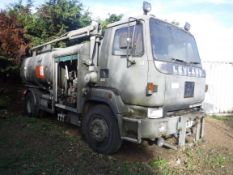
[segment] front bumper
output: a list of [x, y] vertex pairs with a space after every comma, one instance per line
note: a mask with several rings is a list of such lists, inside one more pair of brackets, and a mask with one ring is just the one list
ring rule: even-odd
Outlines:
[[122, 139], [123, 139], [139, 143], [144, 139], [148, 140], [155, 141], [160, 138], [166, 138], [171, 136], [175, 136], [177, 139], [177, 144], [183, 146], [181, 145], [185, 145], [187, 135], [192, 135], [194, 139], [192, 140], [197, 141], [204, 136], [204, 120], [205, 114], [202, 112], [192, 112], [190, 113], [189, 113], [167, 117], [156, 119], [151, 119], [147, 118], [143, 119], [136, 119], [123, 117], [122, 122], [122, 130], [121, 128]]

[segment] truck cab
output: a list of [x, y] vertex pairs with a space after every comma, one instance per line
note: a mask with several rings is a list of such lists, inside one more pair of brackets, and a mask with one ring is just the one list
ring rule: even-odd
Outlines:
[[[128, 107], [123, 115], [122, 122], [123, 134], [124, 139], [140, 143], [142, 139], [157, 140], [161, 141], [163, 136], [175, 135], [179, 135], [178, 145], [184, 145], [186, 141], [182, 138], [182, 131], [177, 132], [182, 125], [186, 125], [181, 130], [190, 130], [190, 128], [197, 124], [195, 121], [200, 119], [203, 120], [203, 113], [201, 105], [205, 95], [205, 72], [202, 68], [197, 46], [193, 35], [188, 31], [172, 24], [160, 20], [151, 15], [145, 15], [135, 18], [130, 18], [127, 21], [110, 24], [106, 30], [100, 54], [99, 64], [101, 68], [108, 70], [108, 77], [102, 77], [100, 83], [105, 87], [116, 89], [120, 96], [124, 105]], [[202, 134], [202, 130], [196, 131], [196, 138], [200, 138]], [[129, 122], [134, 123], [135, 128], [126, 126]]]
[[[23, 62], [20, 74], [26, 83], [27, 90], [25, 94], [26, 110], [28, 114], [38, 114], [38, 111], [46, 111], [52, 113], [56, 113], [60, 121], [66, 121], [81, 127], [84, 136], [91, 148], [100, 153], [109, 154], [116, 152], [120, 147], [123, 140], [140, 143], [144, 140], [153, 143], [175, 149], [188, 143], [188, 139], [193, 143], [197, 142], [203, 137], [204, 129], [204, 115], [201, 105], [205, 95], [205, 72], [202, 67], [195, 39], [189, 31], [190, 26], [186, 24], [184, 29], [156, 18], [152, 15], [147, 15], [149, 4], [144, 3], [144, 16], [134, 17], [108, 25], [103, 36], [98, 25], [72, 31], [65, 36], [56, 40], [34, 48], [34, 55]], [[46, 49], [50, 44], [63, 40], [74, 40], [82, 40], [75, 45], [60, 49], [52, 48]], [[175, 142], [171, 143], [168, 138], [175, 138]]]
[[[125, 104], [152, 107], [165, 107], [169, 110], [178, 110], [189, 107], [189, 105], [195, 105], [199, 104], [203, 101], [205, 93], [205, 72], [202, 68], [195, 40], [191, 33], [178, 27], [155, 18], [154, 16], [149, 16], [145, 15], [137, 18], [132, 22], [128, 22], [124, 23], [120, 22], [109, 25], [105, 33], [106, 39], [103, 40], [99, 63], [100, 67], [108, 69], [110, 74], [108, 79], [106, 79], [104, 86], [114, 87], [120, 91], [122, 95], [122, 99]], [[127, 46], [127, 39], [131, 41]], [[128, 39], [126, 35], [130, 35]], [[151, 90], [147, 88], [152, 88], [152, 92]]]

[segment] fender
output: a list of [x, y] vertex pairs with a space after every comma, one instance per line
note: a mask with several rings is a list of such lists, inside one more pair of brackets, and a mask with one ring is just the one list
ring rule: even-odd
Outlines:
[[32, 94], [34, 99], [37, 104], [39, 104], [38, 101], [39, 103], [38, 99], [39, 100], [40, 93], [37, 89], [29, 88], [30, 89], [26, 89], [24, 93], [24, 99], [28, 93], [31, 93]]
[[120, 96], [119, 93], [114, 92], [112, 89], [108, 89], [99, 87], [97, 88], [90, 88], [87, 95], [86, 96], [85, 101], [83, 105], [84, 108], [86, 103], [87, 104], [88, 102], [103, 103], [109, 106], [115, 115], [127, 112], [127, 109]]

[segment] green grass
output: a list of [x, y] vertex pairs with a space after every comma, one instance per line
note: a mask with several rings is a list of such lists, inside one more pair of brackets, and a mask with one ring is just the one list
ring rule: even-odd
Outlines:
[[8, 96], [2, 96], [1, 94], [0, 99], [0, 107], [4, 107], [4, 108], [8, 106], [9, 105], [11, 100], [10, 99]]
[[210, 116], [211, 118], [222, 121], [233, 120], [233, 116], [225, 116], [217, 115], [214, 115]]
[[187, 150], [186, 153], [187, 158], [186, 165], [187, 170], [194, 170], [193, 159], [194, 159], [193, 152], [192, 150]]
[[111, 156], [107, 156], [95, 153], [89, 148], [79, 135], [71, 135], [67, 134], [67, 130], [76, 129], [72, 126], [60, 123], [55, 120], [47, 118], [37, 119], [20, 116], [18, 117], [8, 117], [4, 119], [0, 119], [0, 174], [5, 175], [22, 174], [26, 175], [47, 174], [96, 174], [121, 174], [125, 175], [146, 174], [153, 174], [153, 171], [145, 164], [137, 162], [131, 162], [119, 160]]
[[150, 166], [155, 170], [156, 170], [158, 174], [167, 175], [172, 175], [176, 174], [175, 171], [170, 170], [169, 166], [168, 161], [160, 157], [159, 158], [154, 160], [150, 162]]
[[[7, 117], [3, 118], [0, 118], [0, 175], [8, 175], [21, 174], [28, 175], [47, 174], [51, 175], [56, 174], [101, 174], [140, 175], [155, 174], [164, 175], [187, 174], [206, 174], [202, 171], [208, 170], [207, 173], [213, 173], [217, 174], [220, 172], [227, 174], [227, 171], [223, 171], [222, 167], [233, 165], [233, 159], [226, 154], [223, 153], [216, 150], [204, 149], [200, 146], [182, 151], [172, 151], [170, 156], [157, 156], [147, 162], [129, 161], [114, 156], [109, 156], [98, 154], [92, 151], [83, 140], [78, 130], [76, 134], [71, 134], [67, 131], [75, 131], [77, 127], [58, 122], [54, 119], [50, 118], [30, 118], [23, 116], [18, 116], [9, 113]], [[175, 163], [178, 157], [182, 161], [177, 165]], [[167, 157], [173, 157], [173, 162]], [[228, 172], [232, 172], [230, 168]]]
[[226, 157], [224, 155], [217, 153], [212, 154], [210, 153], [211, 154], [207, 155], [206, 154], [205, 161], [209, 166], [214, 167], [221, 167], [225, 165], [226, 161]]

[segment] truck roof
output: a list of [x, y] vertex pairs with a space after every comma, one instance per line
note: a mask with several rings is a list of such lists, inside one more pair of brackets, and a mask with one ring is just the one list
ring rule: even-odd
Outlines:
[[[153, 15], [140, 15], [142, 16], [132, 17], [132, 20], [130, 21], [134, 21], [133, 19], [137, 20], [135, 19], [147, 20], [151, 18], [153, 18], [157, 20], [171, 25], [179, 29], [183, 30], [183, 31], [192, 35], [189, 31], [187, 31], [182, 27], [178, 27], [180, 26], [175, 25], [164, 20], [162, 20], [158, 18], [157, 18]], [[107, 25], [107, 28], [111, 28], [119, 25], [125, 24], [129, 22], [128, 18], [125, 18], [125, 19], [112, 23]]]

